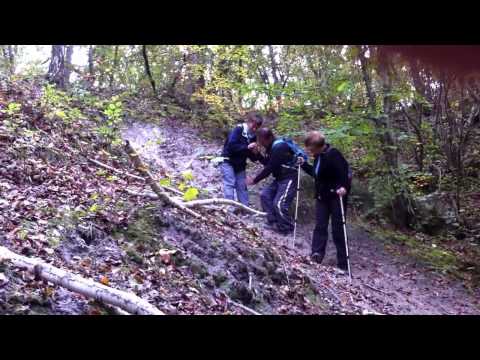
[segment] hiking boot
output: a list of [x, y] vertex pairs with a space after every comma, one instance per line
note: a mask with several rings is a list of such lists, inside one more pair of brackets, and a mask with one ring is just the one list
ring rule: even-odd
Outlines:
[[323, 260], [324, 256], [319, 253], [313, 253], [311, 256], [311, 260], [319, 264], [321, 264]]
[[348, 271], [348, 267], [346, 266], [341, 265], [337, 265], [336, 269], [335, 267], [335, 272], [339, 275], [347, 275]]

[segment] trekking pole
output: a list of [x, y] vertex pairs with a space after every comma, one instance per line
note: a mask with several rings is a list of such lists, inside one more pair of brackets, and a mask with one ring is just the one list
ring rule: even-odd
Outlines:
[[339, 195], [341, 208], [342, 219], [344, 234], [346, 250], [346, 254], [348, 271], [350, 283], [352, 282], [352, 278], [351, 271], [349, 255], [348, 239], [347, 235], [346, 224], [345, 216], [343, 199], [341, 195]]
[[296, 234], [297, 222], [298, 212], [299, 198], [300, 184], [301, 166], [299, 163], [298, 168], [298, 173], [297, 186], [296, 205], [295, 212], [294, 227], [294, 231], [292, 247], [293, 249], [295, 246]]

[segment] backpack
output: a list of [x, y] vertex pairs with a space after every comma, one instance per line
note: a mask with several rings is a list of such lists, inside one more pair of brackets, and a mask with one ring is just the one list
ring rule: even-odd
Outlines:
[[277, 145], [283, 142], [287, 143], [287, 144], [294, 155], [293, 159], [287, 165], [291, 166], [295, 166], [297, 162], [297, 157], [302, 157], [306, 163], [308, 161], [308, 157], [304, 150], [297, 145], [294, 141], [288, 138], [281, 138], [275, 140], [272, 145], [272, 149]]

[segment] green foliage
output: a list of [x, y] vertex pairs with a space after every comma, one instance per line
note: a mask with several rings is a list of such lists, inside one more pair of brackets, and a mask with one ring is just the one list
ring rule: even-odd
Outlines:
[[169, 186], [170, 188], [171, 184], [171, 179], [169, 178], [162, 178], [164, 179], [160, 179], [159, 184], [162, 186]]
[[6, 115], [0, 127], [1, 129], [2, 127], [8, 132], [16, 132], [21, 122], [19, 118], [21, 108], [21, 104], [13, 102], [7, 105], [6, 109], [0, 110], [0, 114], [1, 113]]
[[187, 187], [187, 184], [183, 182], [182, 182], [178, 185], [178, 189], [183, 192]]
[[185, 201], [189, 201], [194, 200], [198, 197], [199, 191], [197, 188], [193, 187], [189, 187], [185, 193], [184, 194], [183, 198]]
[[57, 118], [61, 120], [66, 124], [71, 124], [72, 122], [86, 118], [82, 111], [76, 107], [72, 106], [73, 98], [63, 91], [59, 90], [52, 84], [47, 84], [44, 88], [40, 102], [43, 109], [44, 109], [48, 118]]
[[8, 115], [8, 116], [12, 116], [20, 112], [22, 105], [18, 103], [13, 102], [8, 104], [6, 109], [4, 110], [0, 110], [0, 112], [1, 112]]
[[97, 133], [110, 142], [114, 145], [118, 145], [122, 142], [118, 134], [118, 127], [120, 123], [122, 118], [123, 112], [122, 102], [120, 101], [118, 96], [113, 96], [107, 104], [103, 112], [106, 118], [102, 124], [97, 127]]
[[401, 166], [396, 173], [387, 172], [379, 172], [369, 180], [369, 191], [373, 194], [374, 200], [374, 209], [372, 209], [377, 215], [377, 217], [390, 213], [395, 209], [396, 205], [395, 200], [400, 196], [406, 201], [407, 211], [412, 215], [414, 215], [413, 201], [415, 195], [411, 185], [412, 171], [406, 166]]
[[194, 177], [192, 171], [188, 170], [187, 170], [183, 172], [182, 171], [182, 176], [183, 178], [186, 182], [191, 181], [193, 181]]
[[121, 101], [115, 101], [119, 98], [115, 97], [114, 97], [110, 100], [112, 101], [107, 107], [104, 112], [104, 113], [107, 117], [108, 121], [112, 123], [112, 124], [117, 123], [120, 119], [122, 115], [122, 105]]

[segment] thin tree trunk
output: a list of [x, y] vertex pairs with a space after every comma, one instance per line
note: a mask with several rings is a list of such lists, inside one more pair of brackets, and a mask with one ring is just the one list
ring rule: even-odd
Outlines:
[[155, 96], [157, 93], [155, 82], [152, 76], [148, 58], [147, 50], [146, 45], [142, 45], [142, 53], [144, 61], [145, 71], [148, 77], [152, 87]]
[[[279, 89], [275, 89], [275, 92], [280, 91], [280, 89], [281, 82], [278, 75], [279, 70], [278, 69], [278, 64], [277, 64], [275, 59], [273, 47], [272, 45], [268, 45], [270, 61], [272, 71], [272, 75], [274, 80], [274, 83], [277, 88], [278, 85]], [[277, 104], [277, 108], [278, 110], [281, 104], [281, 95], [277, 93], [275, 97]]]
[[361, 65], [362, 74], [367, 94], [368, 102], [368, 104], [372, 112], [375, 112], [376, 108], [376, 104], [375, 99], [376, 96], [372, 88], [372, 83], [369, 72], [368, 71], [367, 63], [367, 59], [365, 56], [365, 51], [367, 51], [360, 46], [358, 46], [359, 53], [359, 57]]
[[72, 66], [72, 60], [73, 52], [74, 48], [73, 45], [69, 45], [66, 49], [66, 54], [64, 70], [64, 87], [68, 87], [70, 83], [70, 78]]
[[15, 53], [14, 49], [12, 45], [8, 45], [7, 51], [8, 55], [9, 70], [9, 74], [12, 75], [15, 73]]
[[52, 45], [51, 57], [47, 77], [48, 81], [56, 84], [60, 89], [65, 87], [64, 79], [65, 80], [64, 74], [65, 64], [65, 55], [64, 50], [65, 50], [63, 45]]
[[89, 74], [93, 79], [94, 73], [94, 46], [92, 45], [90, 45], [88, 51], [88, 63]]
[[118, 55], [119, 45], [115, 46], [114, 55], [113, 65], [112, 70], [110, 76], [109, 83], [109, 87], [111, 91], [113, 88], [114, 82], [114, 78], [118, 65]]
[[391, 74], [388, 70], [388, 64], [381, 61], [378, 67], [382, 85], [383, 101], [384, 143], [384, 153], [386, 156], [386, 160], [390, 168], [394, 171], [398, 168], [398, 152], [395, 146], [396, 145], [391, 120], [393, 107], [392, 96], [391, 97], [392, 83]]

